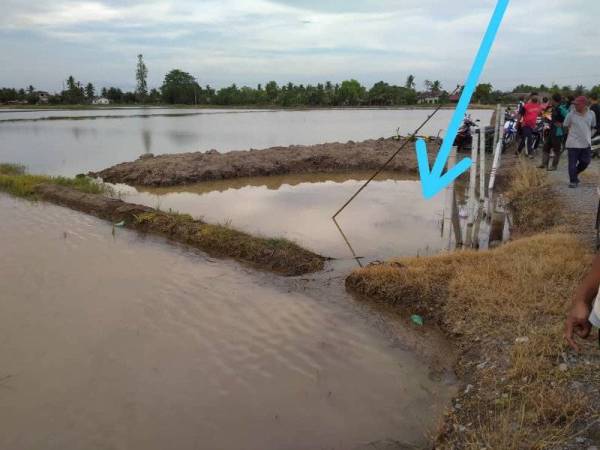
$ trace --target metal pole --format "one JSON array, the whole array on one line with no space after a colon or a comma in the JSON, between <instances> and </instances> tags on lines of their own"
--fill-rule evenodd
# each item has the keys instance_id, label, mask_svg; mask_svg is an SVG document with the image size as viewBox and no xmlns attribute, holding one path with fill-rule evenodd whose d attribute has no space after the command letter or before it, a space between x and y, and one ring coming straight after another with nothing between
<instances>
[{"instance_id":1,"label":"metal pole","mask_svg":"<svg viewBox=\"0 0 600 450\"><path fill-rule=\"evenodd\" d=\"M455 230L454 229L455 201L455 193L454 195L455 188L454 183L450 183L444 191L444 204L443 217L444 223L443 234L443 240L447 242L447 250L452 250L452 234ZM450 170L456 163L456 147L453 147L447 161L447 170Z\"/></svg>"},{"instance_id":2,"label":"metal pole","mask_svg":"<svg viewBox=\"0 0 600 450\"><path fill-rule=\"evenodd\" d=\"M462 231L460 225L460 221L458 207L456 200L456 192L457 191L453 190L452 201L453 199L452 212L452 227L454 230L455 248L460 248L463 246ZM448 249L451 250L451 248Z\"/></svg>"},{"instance_id":3,"label":"metal pole","mask_svg":"<svg viewBox=\"0 0 600 450\"><path fill-rule=\"evenodd\" d=\"M475 197L475 192L477 179L478 155L478 149L474 142L471 146L471 157L472 163L470 169L470 174L468 192L468 198L469 218L468 223L472 224L474 219L475 213L476 204ZM474 132L477 133L477 130Z\"/></svg>"},{"instance_id":4,"label":"metal pole","mask_svg":"<svg viewBox=\"0 0 600 450\"><path fill-rule=\"evenodd\" d=\"M353 248L348 239L335 218L332 219L338 229L338 230L343 238L347 246L350 250L353 256L353 257L361 268L363 267L363 266L360 260L360 257L357 256Z\"/></svg>"},{"instance_id":5,"label":"metal pole","mask_svg":"<svg viewBox=\"0 0 600 450\"><path fill-rule=\"evenodd\" d=\"M499 134L500 114L501 105L497 103L496 111L494 129L494 139L492 148L495 148L498 142Z\"/></svg>"},{"instance_id":6,"label":"metal pole","mask_svg":"<svg viewBox=\"0 0 600 450\"><path fill-rule=\"evenodd\" d=\"M485 142L483 146L481 144L481 130L477 130L477 145L480 161L480 168L479 172L480 184L480 193L479 191L480 202L483 202L485 197Z\"/></svg>"},{"instance_id":7,"label":"metal pole","mask_svg":"<svg viewBox=\"0 0 600 450\"><path fill-rule=\"evenodd\" d=\"M488 187L488 191L490 195L494 188L496 175L499 168L500 168L502 149L502 142L499 141L496 146L494 156L493 162L490 174L489 184Z\"/></svg>"},{"instance_id":8,"label":"metal pole","mask_svg":"<svg viewBox=\"0 0 600 450\"><path fill-rule=\"evenodd\" d=\"M487 206L486 210L489 217L492 217L492 210L494 207L494 202L493 193L495 182L496 175L500 165L501 157L503 146L503 136L504 128L502 125L502 121L501 119L498 125L498 140L496 143L491 171L490 172L490 176L488 188L487 199ZM502 107L499 111L500 119L504 116L504 110Z\"/></svg>"}]
</instances>

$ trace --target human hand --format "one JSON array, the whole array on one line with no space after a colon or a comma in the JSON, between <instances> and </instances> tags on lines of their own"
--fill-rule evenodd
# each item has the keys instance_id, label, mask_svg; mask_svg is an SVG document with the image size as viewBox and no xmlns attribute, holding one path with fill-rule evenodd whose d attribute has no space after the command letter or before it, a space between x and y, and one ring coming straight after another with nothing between
<instances>
[{"instance_id":1,"label":"human hand","mask_svg":"<svg viewBox=\"0 0 600 450\"><path fill-rule=\"evenodd\" d=\"M592 308L584 302L578 301L580 302L574 302L567 318L565 326L565 331L564 336L568 343L575 351L579 351L579 347L575 341L574 334L584 339L585 339L589 336L592 326L588 319Z\"/></svg>"}]
</instances>

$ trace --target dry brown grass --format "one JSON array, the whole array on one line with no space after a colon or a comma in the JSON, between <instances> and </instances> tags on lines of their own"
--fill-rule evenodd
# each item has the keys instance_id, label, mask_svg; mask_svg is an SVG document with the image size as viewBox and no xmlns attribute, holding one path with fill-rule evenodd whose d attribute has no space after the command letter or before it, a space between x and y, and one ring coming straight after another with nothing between
<instances>
[{"instance_id":1,"label":"dry brown grass","mask_svg":"<svg viewBox=\"0 0 600 450\"><path fill-rule=\"evenodd\" d=\"M524 160L518 160L512 168L508 177L505 195L508 206L512 213L512 218L516 231L522 234L538 233L564 223L564 219L560 213L560 203L552 191L546 172L538 169Z\"/></svg>"},{"instance_id":2,"label":"dry brown grass","mask_svg":"<svg viewBox=\"0 0 600 450\"><path fill-rule=\"evenodd\" d=\"M455 277L456 272L460 266L479 259L481 253L474 251L467 251L457 253L443 254L426 257L417 257L397 259L382 264L372 265L365 269L354 271L346 280L346 287L370 299L392 305L411 312L422 314L430 318L438 318L436 307L440 304L440 300L448 297L450 280Z\"/></svg>"},{"instance_id":3,"label":"dry brown grass","mask_svg":"<svg viewBox=\"0 0 600 450\"><path fill-rule=\"evenodd\" d=\"M587 248L576 236L555 227L563 221L559 203L551 195L546 173L520 161L510 170L507 194L515 225L522 237L497 249L479 252L461 251L430 257L404 258L354 271L345 282L348 288L366 298L396 306L406 314L417 312L425 316L426 322L439 324L463 350L455 369L465 385L473 386L455 400L462 406L452 409L447 415L436 446L441 449L493 449L508 450L560 448L600 418L598 400L586 389L572 389L574 381L593 388L600 377L600 360L596 344L588 343L581 359L568 358L562 335L563 323L571 295L593 259Z\"/></svg>"},{"instance_id":4,"label":"dry brown grass","mask_svg":"<svg viewBox=\"0 0 600 450\"><path fill-rule=\"evenodd\" d=\"M564 350L562 326L570 296L591 259L586 249L572 234L550 233L523 238L494 250L479 252L460 252L431 257L402 259L354 271L347 281L347 286L352 290L377 301L391 303L411 312L418 311L429 321L436 321L466 349L457 367L458 374L477 387L461 399L462 408L449 415L438 448L493 449L543 449L563 442L575 433L577 423L591 411L583 396L569 390L569 383L578 377L577 370L562 372L559 367ZM516 343L518 337L526 337L528 342Z\"/></svg>"}]
</instances>

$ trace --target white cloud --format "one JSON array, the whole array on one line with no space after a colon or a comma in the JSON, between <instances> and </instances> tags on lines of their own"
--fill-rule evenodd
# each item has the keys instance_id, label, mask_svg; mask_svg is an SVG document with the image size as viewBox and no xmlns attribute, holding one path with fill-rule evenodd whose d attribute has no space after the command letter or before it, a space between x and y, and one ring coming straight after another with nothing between
<instances>
[{"instance_id":1,"label":"white cloud","mask_svg":"<svg viewBox=\"0 0 600 450\"><path fill-rule=\"evenodd\" d=\"M429 0L372 0L336 2L278 0L184 0L66 1L60 2L4 0L6 4L0 20L0 30L12 39L0 41L0 52L12 55L6 60L5 78L15 84L21 83L23 61L51 48L58 55L92 52L101 55L95 62L102 65L102 58L112 57L112 83L122 84L129 79L134 55L142 51L146 56L152 79L158 84L163 73L175 66L204 75L216 86L237 80L238 84L253 83L271 78L296 81L338 80L353 76L367 82L383 79L394 82L404 79L409 72L421 78L441 79L446 85L454 85L465 76L495 3L491 0L465 0L459 3ZM600 83L594 60L600 56L597 44L600 32L594 21L600 12L600 3L583 0L521 0L512 2L484 75L494 83L504 87L521 82L547 82L558 80L575 84L582 76L587 84ZM26 74L34 79L65 77L62 71L70 56L62 61L51 63L43 74ZM82 71L81 77L94 80L94 65L72 69ZM20 54L11 49L16 44L29 45L27 52ZM43 42L36 51L35 38Z\"/></svg>"}]
</instances>

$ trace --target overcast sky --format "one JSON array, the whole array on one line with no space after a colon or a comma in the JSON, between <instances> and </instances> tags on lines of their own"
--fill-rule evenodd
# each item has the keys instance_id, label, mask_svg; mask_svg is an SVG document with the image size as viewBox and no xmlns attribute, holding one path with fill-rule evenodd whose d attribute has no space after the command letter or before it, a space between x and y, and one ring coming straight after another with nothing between
<instances>
[{"instance_id":1,"label":"overcast sky","mask_svg":"<svg viewBox=\"0 0 600 450\"><path fill-rule=\"evenodd\" d=\"M52 91L61 89L62 82L70 73L83 82L91 81L98 87L114 85L126 89L134 88L136 55L143 52L149 71L149 86L158 87L167 71L175 67L192 73L202 85L221 87L232 83L253 85L273 79L279 82L311 83L355 78L368 85L380 80L400 84L412 73L421 89L425 79L439 79L447 89L463 82L495 4L495 0L345 0L341 1L311 0L95 0L86 1L0 0L0 86L34 86ZM508 88L520 83L600 84L600 0L512 0L483 77L497 88Z\"/></svg>"}]
</instances>

